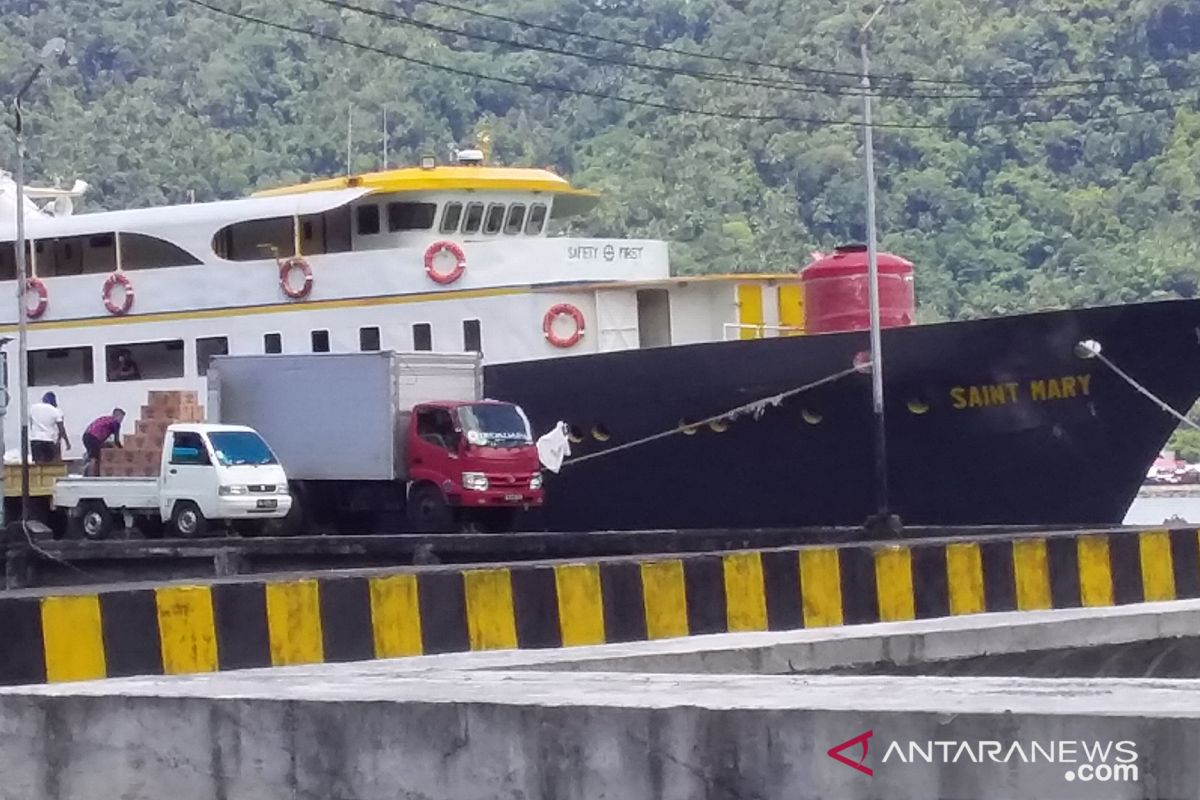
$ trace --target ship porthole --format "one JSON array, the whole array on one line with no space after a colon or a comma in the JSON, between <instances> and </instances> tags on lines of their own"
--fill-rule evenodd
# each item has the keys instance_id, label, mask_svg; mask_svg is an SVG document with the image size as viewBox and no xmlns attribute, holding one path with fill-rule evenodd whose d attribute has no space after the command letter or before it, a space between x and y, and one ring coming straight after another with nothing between
<instances>
[{"instance_id":1,"label":"ship porthole","mask_svg":"<svg viewBox=\"0 0 1200 800\"><path fill-rule=\"evenodd\" d=\"M907 406L910 412L916 415L922 415L929 411L929 405L919 398L915 398L908 401Z\"/></svg>"},{"instance_id":2,"label":"ship porthole","mask_svg":"<svg viewBox=\"0 0 1200 800\"><path fill-rule=\"evenodd\" d=\"M821 414L811 411L805 408L802 412L802 417L806 423L813 425L819 424L823 418Z\"/></svg>"},{"instance_id":3,"label":"ship porthole","mask_svg":"<svg viewBox=\"0 0 1200 800\"><path fill-rule=\"evenodd\" d=\"M592 436L596 441L603 442L608 442L611 436L606 426L602 424L596 424L592 430Z\"/></svg>"},{"instance_id":4,"label":"ship porthole","mask_svg":"<svg viewBox=\"0 0 1200 800\"><path fill-rule=\"evenodd\" d=\"M577 425L570 425L568 428L568 439L573 443L577 444L583 442L584 438L582 431Z\"/></svg>"},{"instance_id":5,"label":"ship porthole","mask_svg":"<svg viewBox=\"0 0 1200 800\"><path fill-rule=\"evenodd\" d=\"M694 435L697 431L696 424L689 419L685 418L680 420L679 425L680 430L686 435Z\"/></svg>"},{"instance_id":6,"label":"ship porthole","mask_svg":"<svg viewBox=\"0 0 1200 800\"><path fill-rule=\"evenodd\" d=\"M726 420L715 420L709 423L709 426L711 430L717 433L724 433L728 428L730 423Z\"/></svg>"}]
</instances>

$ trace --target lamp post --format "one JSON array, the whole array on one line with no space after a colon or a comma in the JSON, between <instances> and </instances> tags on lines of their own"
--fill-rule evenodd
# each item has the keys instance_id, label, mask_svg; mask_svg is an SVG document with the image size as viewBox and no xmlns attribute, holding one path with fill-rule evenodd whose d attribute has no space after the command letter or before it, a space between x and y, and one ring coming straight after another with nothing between
<instances>
[{"instance_id":1,"label":"lamp post","mask_svg":"<svg viewBox=\"0 0 1200 800\"><path fill-rule=\"evenodd\" d=\"M21 101L50 59L58 57L65 51L66 41L60 37L54 37L46 43L32 72L15 95L13 103L16 150L15 192L16 210L16 276L18 307L18 385L21 462L21 521L23 530L28 521L29 501L29 450L27 324L28 310L26 296L27 287L25 225L24 220L24 146Z\"/></svg>"},{"instance_id":2,"label":"lamp post","mask_svg":"<svg viewBox=\"0 0 1200 800\"><path fill-rule=\"evenodd\" d=\"M875 447L876 522L886 524L889 518L888 472L886 450L886 433L883 388L883 359L881 339L877 252L875 190L872 127L872 102L868 45L869 27L889 3L885 0L876 9L860 29L862 69L863 113L866 195L870 332L870 346Z\"/></svg>"}]
</instances>

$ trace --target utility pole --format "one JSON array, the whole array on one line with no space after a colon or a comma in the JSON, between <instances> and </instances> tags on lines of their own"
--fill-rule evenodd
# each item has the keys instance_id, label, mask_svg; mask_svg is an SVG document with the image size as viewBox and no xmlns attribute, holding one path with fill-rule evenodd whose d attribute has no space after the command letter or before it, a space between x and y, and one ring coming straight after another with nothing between
<instances>
[{"instance_id":1,"label":"utility pole","mask_svg":"<svg viewBox=\"0 0 1200 800\"><path fill-rule=\"evenodd\" d=\"M861 41L863 108L863 126L865 161L870 331L870 346L875 449L876 521L885 525L889 519L888 464L886 450L886 431L883 386L883 355L882 351L877 250L875 189L872 125L872 95L868 46L869 28L888 3L884 0L860 29Z\"/></svg>"}]
</instances>

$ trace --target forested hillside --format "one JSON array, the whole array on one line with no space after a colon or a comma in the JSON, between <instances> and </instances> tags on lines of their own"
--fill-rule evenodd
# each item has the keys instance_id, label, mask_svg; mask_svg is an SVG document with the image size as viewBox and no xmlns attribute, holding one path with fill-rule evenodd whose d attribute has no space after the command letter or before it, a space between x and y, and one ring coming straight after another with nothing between
<instances>
[{"instance_id":1,"label":"forested hillside","mask_svg":"<svg viewBox=\"0 0 1200 800\"><path fill-rule=\"evenodd\" d=\"M861 113L859 29L877 4L828 0L407 0L203 0L210 5L296 29L290 31L216 13L192 0L5 0L0 25L0 59L9 87L21 82L42 42L59 34L69 39L68 60L47 70L28 97L32 180L84 178L94 186L86 206L110 208L237 196L256 188L345 170L348 114L353 114L352 169L380 167L384 112L393 164L489 135L495 161L548 166L607 195L598 211L575 226L586 233L668 238L677 272L785 270L807 262L809 252L863 236L862 132L851 124ZM1200 104L1200 5L1193 0L909 0L891 5L872 24L873 71L877 72L876 144L882 245L917 262L919 300L924 319L958 318L1027 309L1193 295L1200 277ZM12 137L2 137L0 165L12 168Z\"/></svg>"}]
</instances>

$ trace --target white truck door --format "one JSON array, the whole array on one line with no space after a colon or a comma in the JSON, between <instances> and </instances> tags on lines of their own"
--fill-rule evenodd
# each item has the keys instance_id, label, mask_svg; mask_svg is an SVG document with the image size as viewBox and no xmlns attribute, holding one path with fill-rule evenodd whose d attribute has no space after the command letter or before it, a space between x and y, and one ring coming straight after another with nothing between
<instances>
[{"instance_id":1,"label":"white truck door","mask_svg":"<svg viewBox=\"0 0 1200 800\"><path fill-rule=\"evenodd\" d=\"M164 520L168 520L178 500L189 500L195 503L206 517L212 516L218 497L219 479L206 442L198 432L177 431L169 434L164 450L166 461L161 480L161 510Z\"/></svg>"}]
</instances>

